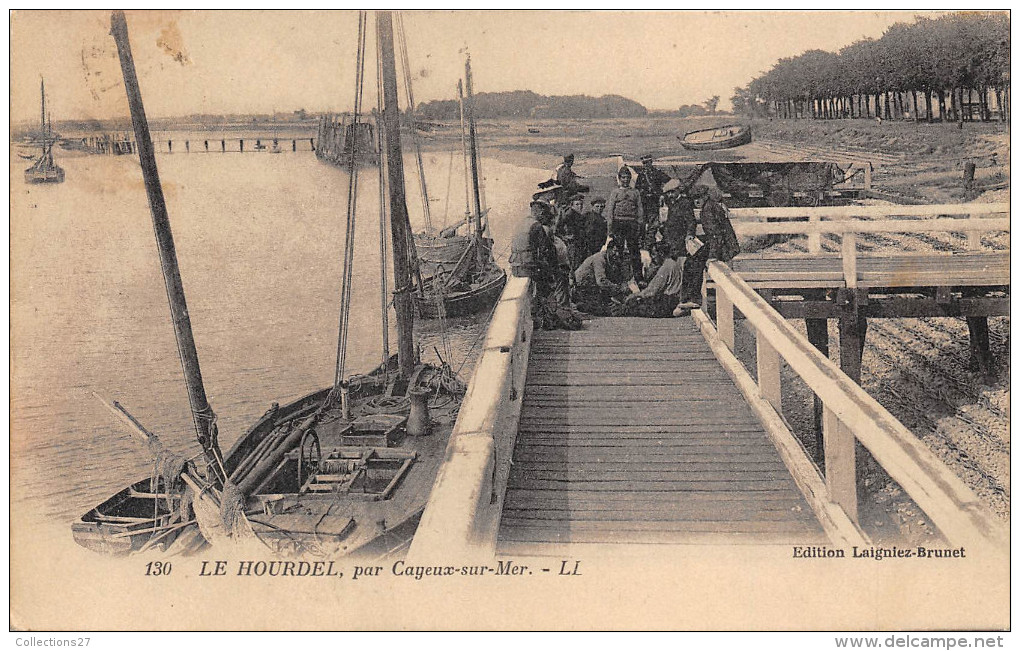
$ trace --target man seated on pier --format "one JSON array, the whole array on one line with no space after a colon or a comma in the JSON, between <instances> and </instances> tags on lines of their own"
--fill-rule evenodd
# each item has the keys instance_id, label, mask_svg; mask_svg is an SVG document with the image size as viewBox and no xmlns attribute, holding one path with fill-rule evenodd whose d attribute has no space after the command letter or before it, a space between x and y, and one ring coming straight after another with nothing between
<instances>
[{"instance_id":1,"label":"man seated on pier","mask_svg":"<svg viewBox=\"0 0 1020 651\"><path fill-rule=\"evenodd\" d=\"M629 265L622 258L622 244L617 240L610 240L604 250L597 251L587 258L574 273L574 301L577 305L578 310L597 316L609 316L624 297L630 293L628 282L614 280L622 275L623 270L629 271Z\"/></svg>"},{"instance_id":2,"label":"man seated on pier","mask_svg":"<svg viewBox=\"0 0 1020 651\"><path fill-rule=\"evenodd\" d=\"M656 318L671 317L680 299L682 279L681 267L677 262L677 256L671 244L661 240L653 245L651 253L653 262L658 268L656 274L645 288L639 292L626 297L624 308L621 315Z\"/></svg>"}]
</instances>

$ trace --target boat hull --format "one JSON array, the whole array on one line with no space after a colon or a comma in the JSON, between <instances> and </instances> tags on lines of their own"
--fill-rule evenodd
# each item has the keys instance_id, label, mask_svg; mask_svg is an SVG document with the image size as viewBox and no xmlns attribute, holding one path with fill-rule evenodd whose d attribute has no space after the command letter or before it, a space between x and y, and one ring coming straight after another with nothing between
<instances>
[{"instance_id":1,"label":"boat hull","mask_svg":"<svg viewBox=\"0 0 1020 651\"><path fill-rule=\"evenodd\" d=\"M740 146L750 143L752 139L752 133L750 127L731 125L730 126L689 132L680 138L681 144L685 149L696 151L705 151L726 149ZM715 136L720 132L725 132L725 135Z\"/></svg>"},{"instance_id":2,"label":"boat hull","mask_svg":"<svg viewBox=\"0 0 1020 651\"><path fill-rule=\"evenodd\" d=\"M492 275L483 282L465 292L450 292L444 296L443 304L446 317L455 317L471 315L490 309L497 301L507 281L506 271L496 268ZM433 294L426 292L424 296L416 294L414 300L419 313L422 318L434 319L439 318L439 308Z\"/></svg>"},{"instance_id":3,"label":"boat hull","mask_svg":"<svg viewBox=\"0 0 1020 651\"><path fill-rule=\"evenodd\" d=\"M34 169L25 170L25 182L31 184L62 183L65 179L64 169L58 166L49 170L43 171L38 171Z\"/></svg>"},{"instance_id":4,"label":"boat hull","mask_svg":"<svg viewBox=\"0 0 1020 651\"><path fill-rule=\"evenodd\" d=\"M158 492L150 492L150 478L138 481L120 491L98 506L92 509L72 524L72 535L77 544L92 551L112 555L125 555L139 550L151 541L158 543L158 548L165 550L177 537L184 527L172 528L171 520L174 514L167 508L167 499Z\"/></svg>"}]
</instances>

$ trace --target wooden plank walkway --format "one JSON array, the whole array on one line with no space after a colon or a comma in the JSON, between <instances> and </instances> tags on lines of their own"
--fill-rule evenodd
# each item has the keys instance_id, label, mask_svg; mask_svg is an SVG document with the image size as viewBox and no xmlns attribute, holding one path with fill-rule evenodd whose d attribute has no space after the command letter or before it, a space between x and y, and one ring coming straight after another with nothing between
<instances>
[{"instance_id":1,"label":"wooden plank walkway","mask_svg":"<svg viewBox=\"0 0 1020 651\"><path fill-rule=\"evenodd\" d=\"M603 318L587 321L582 332L534 331L520 426L499 533L499 553L554 553L559 543L661 543L671 544L824 543L825 535L758 421L690 318L662 319Z\"/></svg>"}]
</instances>

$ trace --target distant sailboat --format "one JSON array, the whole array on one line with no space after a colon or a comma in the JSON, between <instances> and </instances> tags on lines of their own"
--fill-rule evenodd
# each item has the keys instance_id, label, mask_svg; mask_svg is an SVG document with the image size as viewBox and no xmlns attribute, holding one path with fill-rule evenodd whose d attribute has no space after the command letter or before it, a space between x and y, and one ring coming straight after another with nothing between
<instances>
[{"instance_id":1,"label":"distant sailboat","mask_svg":"<svg viewBox=\"0 0 1020 651\"><path fill-rule=\"evenodd\" d=\"M468 195L473 197L474 211L469 210L465 221L440 233L438 237L428 232L415 234L415 244L421 260L422 287L414 296L419 313L426 318L469 315L489 309L498 299L507 281L506 272L496 264L492 254L493 240L485 235L488 210L482 205L478 150L474 118L471 67L469 58L465 66L465 78L467 93L467 111L464 111L464 97L461 93L462 126L466 112L468 131L465 158L470 160L470 180ZM457 235L457 227L465 224L474 225L474 230L468 235Z\"/></svg>"},{"instance_id":2,"label":"distant sailboat","mask_svg":"<svg viewBox=\"0 0 1020 651\"><path fill-rule=\"evenodd\" d=\"M27 183L62 183L65 177L64 170L54 162L52 151L53 141L48 123L46 118L45 93L44 81L41 81L41 153L31 167L25 170L25 179Z\"/></svg>"}]
</instances>

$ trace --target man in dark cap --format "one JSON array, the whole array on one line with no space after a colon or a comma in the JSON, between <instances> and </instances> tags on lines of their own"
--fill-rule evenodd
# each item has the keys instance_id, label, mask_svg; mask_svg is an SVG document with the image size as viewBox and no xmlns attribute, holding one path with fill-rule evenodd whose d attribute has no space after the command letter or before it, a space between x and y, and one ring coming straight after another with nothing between
<instances>
[{"instance_id":1,"label":"man in dark cap","mask_svg":"<svg viewBox=\"0 0 1020 651\"><path fill-rule=\"evenodd\" d=\"M605 218L603 214L607 201L602 197L595 197L592 201L589 211L584 213L584 226L585 258L601 250L607 239L608 230Z\"/></svg>"},{"instance_id":2,"label":"man in dark cap","mask_svg":"<svg viewBox=\"0 0 1020 651\"><path fill-rule=\"evenodd\" d=\"M620 271L629 272L629 265L621 259L622 245L618 240L610 240L604 250L600 250L587 257L574 274L574 291L573 298L579 310L598 316L610 316L614 308L614 299L621 300L630 293L628 282L615 280L623 275Z\"/></svg>"},{"instance_id":3,"label":"man in dark cap","mask_svg":"<svg viewBox=\"0 0 1020 651\"><path fill-rule=\"evenodd\" d=\"M584 200L582 195L575 195L570 198L567 207L560 215L556 229L556 233L565 244L567 248L570 271L576 270L587 256L587 244L585 238L585 218L582 213Z\"/></svg>"},{"instance_id":4,"label":"man in dark cap","mask_svg":"<svg viewBox=\"0 0 1020 651\"><path fill-rule=\"evenodd\" d=\"M579 176L573 171L572 166L574 162L574 153L564 155L563 162L556 168L552 178L539 184L539 188L546 189L552 193L558 209L564 208L568 198L575 194L588 192L590 188L586 185L579 183Z\"/></svg>"},{"instance_id":5,"label":"man in dark cap","mask_svg":"<svg viewBox=\"0 0 1020 651\"><path fill-rule=\"evenodd\" d=\"M540 297L547 297L551 292L558 261L557 254L547 231L554 223L554 212L547 202L540 200L533 200L530 206L531 211L529 217L525 219L512 239L510 261L512 274L517 277L531 277L535 284L535 294Z\"/></svg>"},{"instance_id":6,"label":"man in dark cap","mask_svg":"<svg viewBox=\"0 0 1020 651\"><path fill-rule=\"evenodd\" d=\"M722 192L717 188L698 185L693 188L691 195L695 201L702 201L700 221L704 234L704 243L696 236L697 222L692 214L685 218L685 247L688 254L683 267L683 279L679 309L691 309L700 307L703 278L708 261L713 258L727 263L740 252L739 243L729 218L728 210L722 202Z\"/></svg>"},{"instance_id":7,"label":"man in dark cap","mask_svg":"<svg viewBox=\"0 0 1020 651\"><path fill-rule=\"evenodd\" d=\"M660 202L664 184L670 181L671 177L654 166L654 158L649 154L645 154L641 159L642 165L637 171L637 178L634 186L641 195L645 219L645 231L642 235L642 241L649 249L655 240L655 235L659 226L658 222Z\"/></svg>"}]
</instances>

